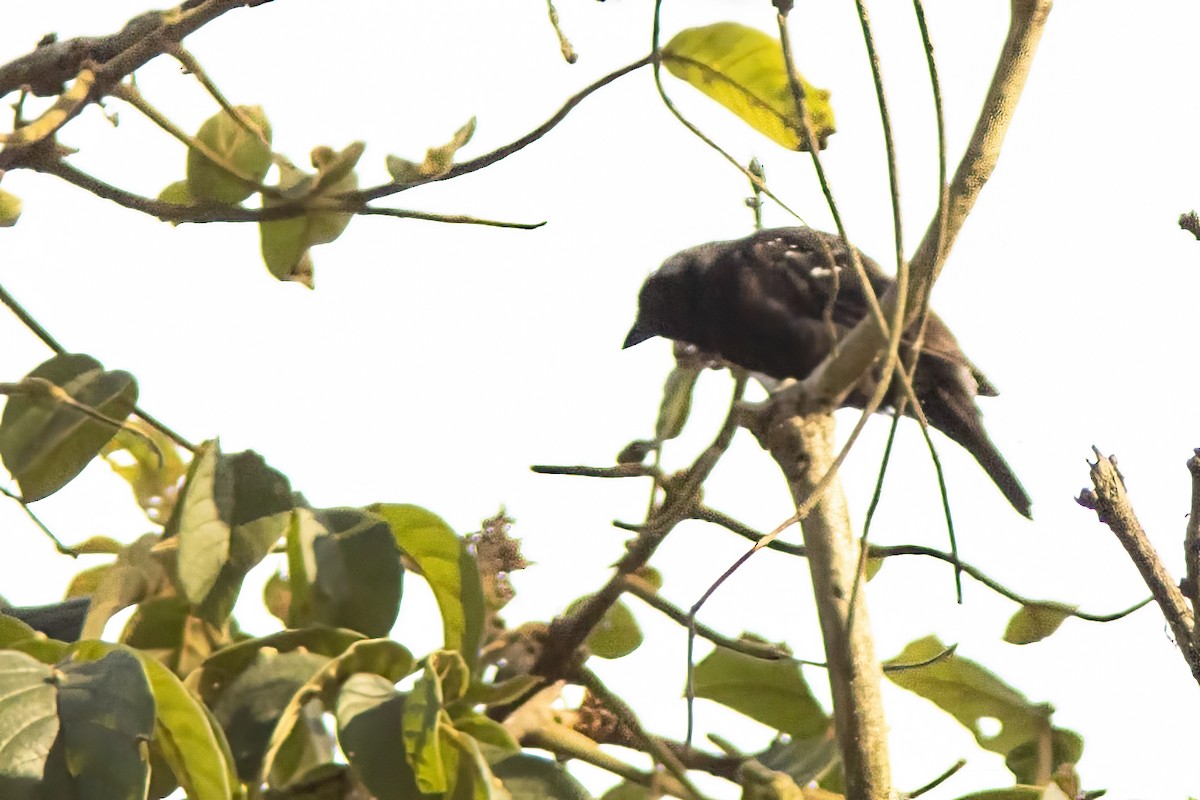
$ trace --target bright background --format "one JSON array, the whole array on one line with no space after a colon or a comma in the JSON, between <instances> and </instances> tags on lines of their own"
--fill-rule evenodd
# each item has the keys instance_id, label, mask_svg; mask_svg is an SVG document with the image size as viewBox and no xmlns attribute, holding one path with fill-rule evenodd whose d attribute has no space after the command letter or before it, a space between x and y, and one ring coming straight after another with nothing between
<instances>
[{"instance_id":1,"label":"bright background","mask_svg":"<svg viewBox=\"0 0 1200 800\"><path fill-rule=\"evenodd\" d=\"M273 281L260 263L254 225L168 226L29 171L6 175L3 186L26 201L19 226L3 232L0 280L64 344L138 376L142 406L195 441L218 435L225 450L257 449L317 506L414 501L468 532L505 503L534 567L517 576L509 623L548 618L605 580L627 537L610 520L640 521L648 490L644 482L534 476L530 463L607 465L626 442L650 435L671 351L662 341L620 351L642 278L670 253L699 242L749 233L746 181L669 117L644 69L598 92L541 142L481 173L393 198L395 206L551 224L531 233L379 218L357 219L338 243L315 250L317 291ZM1141 520L1177 575L1190 486L1184 463L1200 439L1193 347L1200 244L1175 226L1177 215L1198 205L1194 85L1200 6L1180 0L1139 6L1062 2L1054 11L998 168L958 241L933 300L967 351L1004 393L984 402L988 429L1035 499L1035 523L1016 515L966 453L940 438L963 557L1021 593L1104 613L1127 607L1148 593L1113 536L1073 500L1087 481L1091 445L1117 454ZM651 4L645 0L559 0L561 21L582 57L574 67L563 63L543 3L281 1L227 15L186 42L232 100L265 106L278 150L303 163L312 146L366 140L363 183L383 182L387 152L416 159L476 114L480 129L462 156L477 156L534 128L580 87L649 51ZM950 570L912 557L890 563L867 592L882 657L932 631L1056 712L1055 723L1084 734L1083 783L1118 798L1180 798L1199 791L1193 735L1200 695L1154 607L1108 626L1071 620L1049 641L1020 649L999 640L1014 605L966 580L966 607L955 607ZM831 89L839 130L823 157L853 240L885 264L892 247L881 132L852 3L802 3L792 17L799 66L814 84ZM871 3L900 150L906 252L915 247L936 204L936 154L931 101L910 5ZM823 658L803 562L766 552L748 563L705 608L703 621L734 635L745 629L789 642L801 658ZM1007 3L929 0L927 9L943 80L952 161L956 163L975 121L1007 24ZM896 786L911 790L967 754L970 766L930 798L1012 782L1002 764L928 703L887 685ZM92 108L63 135L77 167L150 197L183 174L184 150L125 105L111 101L119 128ZM683 735L684 635L650 609L635 608L651 643L630 658L597 666L663 735ZM683 84L669 83L680 106L742 161L759 156L771 186L817 228L831 228L806 154L786 153ZM903 424L873 540L945 545L932 467L914 424ZM123 484L101 463L35 510L64 541L102 533L130 540L149 528ZM765 531L790 513L785 489L770 461L745 432L707 485L707 503ZM144 0L59 0L10 11L0 29L0 62L26 52L44 34L105 35L145 9ZM13 502L0 503L7 555L0 567L0 592L19 605L54 601L79 564L56 554ZM725 531L696 523L681 527L656 556L667 597L686 607L746 546ZM196 82L164 57L137 73L142 93L188 131L216 110ZM699 1L665 4L664 33L729 18L774 31L769 2ZM711 438L727 400L728 376L706 374L688 434L666 450L669 466L683 466ZM854 509L865 510L889 422L875 418L842 474ZM8 314L0 314L0 380L16 380L50 354ZM396 636L419 653L438 644L431 602L413 579ZM700 722L750 751L766 744L766 731L702 702ZM276 564L252 574L238 618L254 633L271 630L256 588ZM791 224L784 212L768 206L768 225ZM823 695L824 675L807 675Z\"/></svg>"}]
</instances>

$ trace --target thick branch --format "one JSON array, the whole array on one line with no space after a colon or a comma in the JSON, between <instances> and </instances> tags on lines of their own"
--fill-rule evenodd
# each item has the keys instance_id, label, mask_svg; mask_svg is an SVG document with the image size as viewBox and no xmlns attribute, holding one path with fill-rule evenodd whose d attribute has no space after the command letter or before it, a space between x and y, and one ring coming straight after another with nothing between
<instances>
[{"instance_id":1,"label":"thick branch","mask_svg":"<svg viewBox=\"0 0 1200 800\"><path fill-rule=\"evenodd\" d=\"M1178 646L1196 680L1200 683L1200 653L1195 642L1195 618L1182 593L1171 577L1140 524L1127 496L1123 480L1112 457L1103 457L1094 447L1097 459L1089 471L1096 492L1085 492L1079 499L1080 504L1095 510L1100 521L1110 528L1127 551L1169 624Z\"/></svg>"},{"instance_id":2,"label":"thick branch","mask_svg":"<svg viewBox=\"0 0 1200 800\"><path fill-rule=\"evenodd\" d=\"M845 497L837 480L824 491L803 522L802 529L825 648L833 701L836 732L843 759L848 800L887 800L892 793L885 724L880 689L882 670L875 656L865 598L860 592L852 614L850 601L856 580L858 546L851 527ZM835 455L833 416L825 414L789 414L771 424L764 434L765 443L784 473L797 506L804 504L830 469Z\"/></svg>"},{"instance_id":3,"label":"thick branch","mask_svg":"<svg viewBox=\"0 0 1200 800\"><path fill-rule=\"evenodd\" d=\"M1051 6L1050 0L1012 0L1010 27L989 91L970 143L950 186L946 208L946 225L943 230L935 216L911 260L909 273L906 324L910 324L920 312L943 265L945 257L997 162L1003 141L1024 85ZM803 381L812 397L837 397L862 375L882 350L886 339L874 319L867 315L843 340L839 349ZM894 288L881 301L885 317L895 309L897 296Z\"/></svg>"}]
</instances>

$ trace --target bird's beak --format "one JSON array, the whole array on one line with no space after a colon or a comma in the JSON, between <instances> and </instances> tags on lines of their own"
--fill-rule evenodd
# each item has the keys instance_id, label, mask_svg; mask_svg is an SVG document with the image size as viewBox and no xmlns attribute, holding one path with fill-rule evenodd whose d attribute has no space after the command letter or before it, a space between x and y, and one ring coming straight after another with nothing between
<instances>
[{"instance_id":1,"label":"bird's beak","mask_svg":"<svg viewBox=\"0 0 1200 800\"><path fill-rule=\"evenodd\" d=\"M622 349L626 349L642 342L656 335L657 334L641 326L640 320L633 325L623 343Z\"/></svg>"}]
</instances>

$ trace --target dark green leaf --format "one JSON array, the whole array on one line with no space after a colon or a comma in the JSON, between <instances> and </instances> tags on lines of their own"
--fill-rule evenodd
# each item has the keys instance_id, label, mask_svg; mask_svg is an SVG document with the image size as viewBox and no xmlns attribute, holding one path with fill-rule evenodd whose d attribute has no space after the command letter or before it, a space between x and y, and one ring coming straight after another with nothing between
<instances>
[{"instance_id":1,"label":"dark green leaf","mask_svg":"<svg viewBox=\"0 0 1200 800\"><path fill-rule=\"evenodd\" d=\"M167 525L167 535L177 535L179 540L178 574L186 598L196 606L196 615L218 627L227 619L237 598L245 575L260 562L284 534L291 519L293 500L289 484L284 476L266 465L261 456L250 451L222 456L215 442L203 444L190 466L177 511Z\"/></svg>"},{"instance_id":2,"label":"dark green leaf","mask_svg":"<svg viewBox=\"0 0 1200 800\"><path fill-rule=\"evenodd\" d=\"M809 150L789 81L780 43L762 31L732 22L724 22L680 31L662 50L662 64L675 76L687 82L727 108L753 128L784 147L795 150ZM812 86L797 75L804 91L805 102L820 148L824 148L825 140L834 130L833 112L829 102L829 92Z\"/></svg>"},{"instance_id":3,"label":"dark green leaf","mask_svg":"<svg viewBox=\"0 0 1200 800\"><path fill-rule=\"evenodd\" d=\"M1037 738L1014 747L1007 755L1005 761L1006 765L1013 773L1018 783L1035 784L1039 778L1040 742ZM1050 731L1051 743L1051 766L1054 771L1064 764L1074 765L1078 763L1082 757L1084 746L1083 738L1078 734L1068 729L1054 728Z\"/></svg>"},{"instance_id":4,"label":"dark green leaf","mask_svg":"<svg viewBox=\"0 0 1200 800\"><path fill-rule=\"evenodd\" d=\"M212 710L224 730L236 763L238 777L249 782L256 778L273 733L286 707L300 688L330 661L327 657L315 653L297 651L273 655L259 651L253 664L242 671L220 694Z\"/></svg>"},{"instance_id":5,"label":"dark green leaf","mask_svg":"<svg viewBox=\"0 0 1200 800\"><path fill-rule=\"evenodd\" d=\"M696 696L712 700L734 709L768 726L797 738L805 738L823 735L831 722L813 695L802 674L799 663L791 659L763 660L718 646L711 654L698 664L695 670Z\"/></svg>"},{"instance_id":6,"label":"dark green leaf","mask_svg":"<svg viewBox=\"0 0 1200 800\"><path fill-rule=\"evenodd\" d=\"M892 682L931 701L950 714L971 731L980 745L986 749L1006 755L1016 747L1036 737L1038 732L1048 728L1051 708L1043 704L1034 704L977 663L955 655L920 667L886 672ZM910 643L890 664L920 664L946 651L945 647L934 635ZM979 721L990 719L1000 722L1000 731L994 735L985 735Z\"/></svg>"},{"instance_id":7,"label":"dark green leaf","mask_svg":"<svg viewBox=\"0 0 1200 800\"><path fill-rule=\"evenodd\" d=\"M401 597L403 573L395 540L387 523L378 516L356 509L331 509L317 512L317 519L329 533L314 538L313 549L316 561L316 572L312 595L314 614L318 623L356 630L373 637L386 637L395 622Z\"/></svg>"},{"instance_id":8,"label":"dark green leaf","mask_svg":"<svg viewBox=\"0 0 1200 800\"><path fill-rule=\"evenodd\" d=\"M485 614L482 585L477 565L464 543L440 517L418 506L403 504L377 504L368 508L387 521L401 551L414 561L430 585L441 612L443 621L445 649L459 651L468 664L474 667L482 639Z\"/></svg>"},{"instance_id":9,"label":"dark green leaf","mask_svg":"<svg viewBox=\"0 0 1200 800\"><path fill-rule=\"evenodd\" d=\"M378 800L407 800L416 796L417 789L414 775L407 759L397 755L403 752L402 720L405 696L396 691L390 680L371 673L358 673L348 678L339 693L336 708L339 744L359 779Z\"/></svg>"},{"instance_id":10,"label":"dark green leaf","mask_svg":"<svg viewBox=\"0 0 1200 800\"><path fill-rule=\"evenodd\" d=\"M155 701L145 672L138 658L126 651L113 650L96 661L70 662L59 666L58 710L67 769L74 780L79 796L91 800L131 800L144 797L149 783L149 767L146 743L154 733Z\"/></svg>"},{"instance_id":11,"label":"dark green leaf","mask_svg":"<svg viewBox=\"0 0 1200 800\"><path fill-rule=\"evenodd\" d=\"M23 653L0 650L0 797L22 800L33 798L37 783L41 779L47 758L59 730L55 691L52 669ZM12 623L21 624L7 617L0 617L0 630Z\"/></svg>"},{"instance_id":12,"label":"dark green leaf","mask_svg":"<svg viewBox=\"0 0 1200 800\"><path fill-rule=\"evenodd\" d=\"M1004 635L1004 641L1022 645L1036 642L1046 638L1054 633L1066 619L1070 617L1077 607L1050 602L1024 604L1010 620Z\"/></svg>"},{"instance_id":13,"label":"dark green leaf","mask_svg":"<svg viewBox=\"0 0 1200 800\"><path fill-rule=\"evenodd\" d=\"M836 739L829 735L804 738L797 738L774 742L764 751L755 755L754 758L769 769L787 774L800 786L805 786L812 782L820 779L840 764L841 758Z\"/></svg>"},{"instance_id":14,"label":"dark green leaf","mask_svg":"<svg viewBox=\"0 0 1200 800\"><path fill-rule=\"evenodd\" d=\"M25 501L33 502L56 492L82 471L120 429L111 423L122 423L136 405L137 387L131 375L120 371L105 372L99 362L87 355L60 354L36 367L19 386L28 386L29 392L10 395L0 418L0 458L19 486ZM78 408L53 397L47 383L62 390L79 405L97 412L110 422L94 418Z\"/></svg>"}]
</instances>

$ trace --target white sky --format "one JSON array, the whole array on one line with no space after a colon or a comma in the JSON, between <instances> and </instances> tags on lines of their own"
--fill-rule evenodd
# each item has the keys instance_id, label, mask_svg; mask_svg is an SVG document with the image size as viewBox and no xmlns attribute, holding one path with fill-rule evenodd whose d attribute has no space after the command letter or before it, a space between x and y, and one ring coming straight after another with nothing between
<instances>
[{"instance_id":1,"label":"white sky","mask_svg":"<svg viewBox=\"0 0 1200 800\"><path fill-rule=\"evenodd\" d=\"M540 143L484 172L394 198L397 207L551 223L530 233L375 218L356 220L338 243L315 250L317 291L274 282L260 263L253 225L170 227L31 172L11 172L2 185L26 201L20 225L4 232L0 279L65 345L139 377L142 406L196 441L220 434L225 450L257 449L317 506L414 501L467 532L505 503L536 566L518 577L509 622L547 618L604 581L626 538L610 520L639 521L647 495L644 483L533 476L530 463L608 464L626 441L650 435L670 349L660 341L621 352L641 279L665 257L687 245L749 233L745 180L680 127L659 104L645 69L595 94ZM933 300L971 357L1004 392L984 405L988 429L1034 498L1035 523L1017 516L966 454L941 439L963 557L1023 594L1113 612L1148 594L1113 536L1073 500L1086 480L1091 444L1118 455L1141 520L1177 575L1190 487L1184 463L1200 440L1199 377L1191 351L1200 245L1174 226L1178 213L1200 205L1193 88L1200 7L1186 3L1062 2L1054 11L998 169L958 241ZM331 3L283 0L225 16L186 42L231 99L265 106L279 151L302 163L313 146L366 140L363 183L383 182L386 153L416 158L475 114L480 128L465 157L492 150L545 120L573 91L649 51L649 1L559 0L561 20L582 56L575 66L563 64L542 3ZM1118 798L1178 798L1200 791L1192 736L1200 695L1155 608L1108 626L1069 620L1050 641L1021 649L999 641L1014 606L967 580L967 606L955 607L950 570L910 558L890 563L868 591L881 656L933 631L994 670L1086 738L1083 783ZM824 158L853 239L885 264L892 245L881 137L852 3L802 3L792 18L800 67L814 84L831 89L839 127ZM932 112L910 4L874 2L872 8L897 132L908 253L920 238L937 196ZM745 629L789 642L801 658L822 658L804 564L769 552L753 559L704 610L705 621L733 635ZM940 64L953 160L968 138L1005 30L1007 3L926 2ZM927 703L887 686L896 786L913 789L965 754L971 764L931 799L1011 782L1005 767ZM120 103L117 129L92 109L63 135L81 169L149 196L183 175L184 149ZM635 608L653 645L622 661L596 665L660 733L682 735L683 634L649 610ZM772 187L816 227L830 227L807 157L782 151L683 84L670 83L678 104L740 159L761 158ZM933 472L914 425L903 425L874 540L944 544ZM130 540L148 528L120 481L95 464L78 481L35 509L65 541L106 533ZM785 488L769 460L744 433L708 485L707 502L763 530L789 515ZM108 34L145 7L142 0L57 0L8 13L0 30L0 62L25 52L44 34ZM0 566L0 591L16 603L52 602L79 565L57 555L11 502L0 505L9 556ZM678 530L656 556L668 598L688 606L745 546L730 534L697 523ZM215 110L195 82L163 59L137 73L144 95L188 131ZM769 2L667 2L664 32L729 18L773 30ZM706 375L690 433L666 452L670 466L683 466L712 435L726 400L727 377ZM50 354L12 318L0 313L0 380L15 380ZM874 420L843 474L854 510L865 509L888 421ZM430 601L412 579L396 637L419 653L437 644ZM704 703L700 722L750 751L766 743L766 733ZM270 630L254 587L238 615L252 631ZM782 210L768 208L768 225L790 224ZM822 695L824 675L807 675Z\"/></svg>"}]
</instances>

